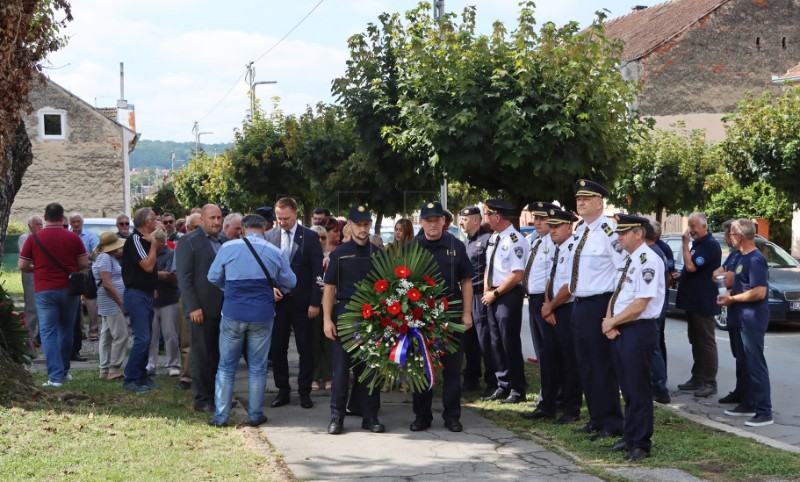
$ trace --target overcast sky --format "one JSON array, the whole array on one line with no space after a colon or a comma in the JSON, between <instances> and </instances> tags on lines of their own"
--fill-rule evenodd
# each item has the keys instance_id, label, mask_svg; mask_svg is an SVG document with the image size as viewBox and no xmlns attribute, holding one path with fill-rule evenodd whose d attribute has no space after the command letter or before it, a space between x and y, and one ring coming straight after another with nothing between
<instances>
[{"instance_id":1,"label":"overcast sky","mask_svg":"<svg viewBox=\"0 0 800 482\"><path fill-rule=\"evenodd\" d=\"M114 106L119 96L119 62L125 62L125 99L135 105L137 128L143 139L193 141L192 126L198 120L202 131L212 131L201 140L208 143L229 142L248 111L247 87L243 75L247 63L260 57L317 5L321 0L136 0L71 0L74 19L65 32L71 39L65 48L51 56L45 72L53 80L91 104L99 107ZM275 85L259 85L257 93L263 105L269 105L271 96L279 96L285 113L299 113L318 102L332 102L330 87L332 79L342 75L348 55L347 38L362 31L383 12L406 11L419 3L411 0L324 0L290 36L255 64L257 80L278 81ZM574 19L587 26L597 9L609 9L611 18L628 13L634 4L655 5L655 0L539 0L536 12L537 22L552 21L561 24ZM461 12L465 5L476 5L479 28L483 34L489 32L491 24L498 19L513 28L518 10L517 0L445 0L447 12Z\"/></svg>"}]
</instances>

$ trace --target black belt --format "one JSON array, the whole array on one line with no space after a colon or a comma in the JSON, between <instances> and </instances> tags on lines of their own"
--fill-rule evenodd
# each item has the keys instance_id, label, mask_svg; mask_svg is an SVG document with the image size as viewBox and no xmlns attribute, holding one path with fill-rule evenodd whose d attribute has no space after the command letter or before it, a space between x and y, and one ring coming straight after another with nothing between
<instances>
[{"instance_id":1,"label":"black belt","mask_svg":"<svg viewBox=\"0 0 800 482\"><path fill-rule=\"evenodd\" d=\"M603 293L589 296L585 297L574 297L575 301L590 301L601 297L610 296L614 293L610 292L606 292L608 293Z\"/></svg>"},{"instance_id":2,"label":"black belt","mask_svg":"<svg viewBox=\"0 0 800 482\"><path fill-rule=\"evenodd\" d=\"M648 322L654 322L657 320L653 318L649 318L651 319L639 319L626 323L617 326L620 328L627 326Z\"/></svg>"},{"instance_id":3,"label":"black belt","mask_svg":"<svg viewBox=\"0 0 800 482\"><path fill-rule=\"evenodd\" d=\"M546 294L543 292L541 293L526 293L529 298L531 297L538 296L543 296Z\"/></svg>"}]
</instances>

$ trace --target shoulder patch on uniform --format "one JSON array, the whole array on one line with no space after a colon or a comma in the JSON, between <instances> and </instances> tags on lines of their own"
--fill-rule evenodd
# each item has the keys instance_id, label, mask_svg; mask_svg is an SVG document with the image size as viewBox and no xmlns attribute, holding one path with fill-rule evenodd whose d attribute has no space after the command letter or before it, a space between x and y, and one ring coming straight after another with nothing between
<instances>
[{"instance_id":1,"label":"shoulder patch on uniform","mask_svg":"<svg viewBox=\"0 0 800 482\"><path fill-rule=\"evenodd\" d=\"M607 236L611 236L612 235L614 231L613 230L607 223L603 223L601 226L602 230L606 233Z\"/></svg>"},{"instance_id":2,"label":"shoulder patch on uniform","mask_svg":"<svg viewBox=\"0 0 800 482\"><path fill-rule=\"evenodd\" d=\"M640 261L643 265L647 260L647 256L646 253L641 253L640 256Z\"/></svg>"},{"instance_id":3,"label":"shoulder patch on uniform","mask_svg":"<svg viewBox=\"0 0 800 482\"><path fill-rule=\"evenodd\" d=\"M695 260L695 265L700 266L704 265L705 263L705 258L701 256L698 256Z\"/></svg>"},{"instance_id":4,"label":"shoulder patch on uniform","mask_svg":"<svg viewBox=\"0 0 800 482\"><path fill-rule=\"evenodd\" d=\"M648 284L650 284L653 280L655 276L655 270L650 268L646 268L642 270L642 279Z\"/></svg>"},{"instance_id":5,"label":"shoulder patch on uniform","mask_svg":"<svg viewBox=\"0 0 800 482\"><path fill-rule=\"evenodd\" d=\"M612 246L614 250L618 253L622 253L623 249L622 245L621 244L618 240L614 240L612 243Z\"/></svg>"},{"instance_id":6,"label":"shoulder patch on uniform","mask_svg":"<svg viewBox=\"0 0 800 482\"><path fill-rule=\"evenodd\" d=\"M522 259L524 252L522 247L515 247L514 250L514 252L517 257L517 258Z\"/></svg>"},{"instance_id":7,"label":"shoulder patch on uniform","mask_svg":"<svg viewBox=\"0 0 800 482\"><path fill-rule=\"evenodd\" d=\"M518 238L516 234L517 233L512 233L510 234L510 238L515 244L518 240Z\"/></svg>"},{"instance_id":8,"label":"shoulder patch on uniform","mask_svg":"<svg viewBox=\"0 0 800 482\"><path fill-rule=\"evenodd\" d=\"M736 269L735 272L736 274L740 274L741 273L743 269L743 265L741 264L739 264Z\"/></svg>"}]
</instances>

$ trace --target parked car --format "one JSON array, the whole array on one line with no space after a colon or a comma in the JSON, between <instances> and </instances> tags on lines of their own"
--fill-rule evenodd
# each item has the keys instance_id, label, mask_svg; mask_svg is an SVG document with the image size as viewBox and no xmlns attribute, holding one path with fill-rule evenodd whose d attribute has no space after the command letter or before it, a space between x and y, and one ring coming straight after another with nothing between
<instances>
[{"instance_id":1,"label":"parked car","mask_svg":"<svg viewBox=\"0 0 800 482\"><path fill-rule=\"evenodd\" d=\"M109 231L117 232L116 218L84 218L84 223L83 228L94 233L99 237L103 233ZM131 225L131 232L133 228Z\"/></svg>"},{"instance_id":2,"label":"parked car","mask_svg":"<svg viewBox=\"0 0 800 482\"><path fill-rule=\"evenodd\" d=\"M757 247L764 255L768 263L769 286L768 290L770 314L770 322L783 322L800 323L800 265L792 256L779 246L757 235L755 242ZM667 235L662 238L673 250L676 270L679 271L684 267L681 235ZM726 259L731 249L725 244L723 233L713 233L714 238L719 242L722 252L722 262ZM675 299L677 291L677 282L669 289L669 310L680 311L675 308ZM725 307L722 313L715 319L718 329L727 329L727 313Z\"/></svg>"}]
</instances>

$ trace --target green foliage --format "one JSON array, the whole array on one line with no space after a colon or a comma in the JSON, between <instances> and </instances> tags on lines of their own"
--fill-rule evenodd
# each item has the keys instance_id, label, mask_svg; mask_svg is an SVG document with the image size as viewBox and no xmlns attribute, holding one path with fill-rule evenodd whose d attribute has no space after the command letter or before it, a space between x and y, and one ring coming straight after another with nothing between
<instances>
[{"instance_id":1,"label":"green foliage","mask_svg":"<svg viewBox=\"0 0 800 482\"><path fill-rule=\"evenodd\" d=\"M620 175L612 190L612 201L615 205L626 208L632 212L647 213L655 213L660 222L663 209L669 212L689 212L700 206L704 206L710 198L711 188L717 182L722 166L714 148L706 143L704 130L687 131L682 122L672 126L673 130L663 130L657 129L645 136L633 149L633 155L623 163Z\"/></svg>"},{"instance_id":2,"label":"green foliage","mask_svg":"<svg viewBox=\"0 0 800 482\"><path fill-rule=\"evenodd\" d=\"M726 138L722 143L724 153L729 159L730 168L738 180L744 184L762 181L787 194L790 198L795 199L800 195L800 185L796 178L800 168L800 102L800 88L793 88L776 97L769 91L758 97L748 95L739 104L735 113L726 118Z\"/></svg>"},{"instance_id":3,"label":"green foliage","mask_svg":"<svg viewBox=\"0 0 800 482\"><path fill-rule=\"evenodd\" d=\"M466 183L457 181L448 182L448 210L454 213L462 208L484 202L488 199L493 197L497 197L498 193L491 193L483 189L477 188Z\"/></svg>"},{"instance_id":4,"label":"green foliage","mask_svg":"<svg viewBox=\"0 0 800 482\"><path fill-rule=\"evenodd\" d=\"M9 221L6 231L6 235L20 235L26 233L28 229L25 223L20 222L16 221Z\"/></svg>"},{"instance_id":5,"label":"green foliage","mask_svg":"<svg viewBox=\"0 0 800 482\"><path fill-rule=\"evenodd\" d=\"M172 154L175 153L175 171L186 165L189 160L195 156L195 142L183 142L152 140L139 140L136 145L136 149L130 154L130 162L131 168L151 168L172 169ZM199 148L210 153L221 153L232 147L232 143L205 144L200 142Z\"/></svg>"},{"instance_id":6,"label":"green foliage","mask_svg":"<svg viewBox=\"0 0 800 482\"><path fill-rule=\"evenodd\" d=\"M234 166L228 154L219 155L213 159L200 150L197 156L190 161L188 166L179 170L175 173L173 183L174 195L179 205L186 208L199 207L209 203L227 206L231 211L252 212L257 206L258 201L243 188L235 174ZM164 198L168 202L166 192Z\"/></svg>"},{"instance_id":7,"label":"green foliage","mask_svg":"<svg viewBox=\"0 0 800 482\"><path fill-rule=\"evenodd\" d=\"M132 208L133 212L142 207L151 207L157 214L161 214L168 212L173 214L178 217L187 215L190 210L180 204L175 194L175 187L173 182L166 182L160 186L158 190L150 196L138 201Z\"/></svg>"},{"instance_id":8,"label":"green foliage","mask_svg":"<svg viewBox=\"0 0 800 482\"><path fill-rule=\"evenodd\" d=\"M22 325L19 313L15 311L14 303L6 291L4 285L0 283L0 348L10 356L11 360L19 364L31 364L31 358L34 354L29 345L29 333L27 328Z\"/></svg>"}]
</instances>

